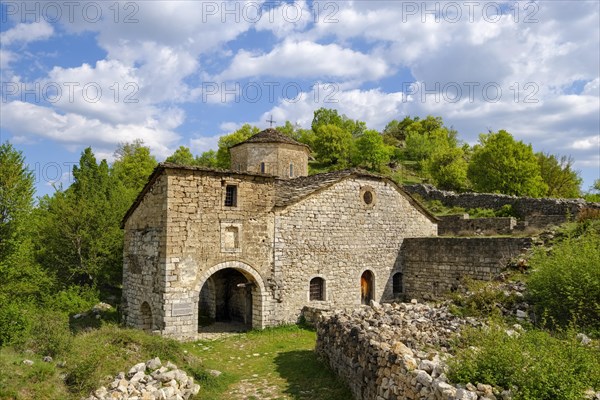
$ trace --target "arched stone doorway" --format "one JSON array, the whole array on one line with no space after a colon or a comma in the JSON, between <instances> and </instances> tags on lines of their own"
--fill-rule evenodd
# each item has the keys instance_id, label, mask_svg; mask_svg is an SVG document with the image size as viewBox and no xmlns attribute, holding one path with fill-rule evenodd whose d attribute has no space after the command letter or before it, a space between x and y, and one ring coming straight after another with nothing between
<instances>
[{"instance_id":1,"label":"arched stone doorway","mask_svg":"<svg viewBox=\"0 0 600 400\"><path fill-rule=\"evenodd\" d=\"M203 286L200 292L199 309L199 316L201 317L213 319L218 322L235 322L242 323L251 327L252 325L252 288L255 284L240 272L232 268L227 268L218 271L209 278Z\"/></svg>"},{"instance_id":2,"label":"arched stone doorway","mask_svg":"<svg viewBox=\"0 0 600 400\"><path fill-rule=\"evenodd\" d=\"M362 273L360 280L361 292L361 304L368 305L370 301L374 299L374 276L373 271L367 270Z\"/></svg>"},{"instance_id":3,"label":"arched stone doorway","mask_svg":"<svg viewBox=\"0 0 600 400\"><path fill-rule=\"evenodd\" d=\"M205 273L198 283L199 288L198 309L198 327L200 331L210 322L216 322L220 325L231 324L237 327L254 328L263 328L264 324L262 311L265 289L259 274L252 267L240 262L227 262L214 266Z\"/></svg>"},{"instance_id":4,"label":"arched stone doorway","mask_svg":"<svg viewBox=\"0 0 600 400\"><path fill-rule=\"evenodd\" d=\"M141 329L145 330L146 331L151 331L153 328L153 320L151 308L148 302L143 302L140 309L141 321Z\"/></svg>"}]
</instances>

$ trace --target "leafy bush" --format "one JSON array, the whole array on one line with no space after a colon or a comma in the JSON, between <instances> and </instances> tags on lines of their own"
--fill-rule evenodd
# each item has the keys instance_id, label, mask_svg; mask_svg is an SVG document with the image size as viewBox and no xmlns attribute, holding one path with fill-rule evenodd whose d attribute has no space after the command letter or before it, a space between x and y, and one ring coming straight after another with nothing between
<instances>
[{"instance_id":1,"label":"leafy bush","mask_svg":"<svg viewBox=\"0 0 600 400\"><path fill-rule=\"evenodd\" d=\"M518 300L516 293L507 293L499 287L497 283L473 280L468 278L464 280L463 285L467 287L467 293L454 293L450 296L454 303L453 312L458 315L467 316L482 317L501 316L501 307L510 309Z\"/></svg>"},{"instance_id":2,"label":"leafy bush","mask_svg":"<svg viewBox=\"0 0 600 400\"><path fill-rule=\"evenodd\" d=\"M31 311L33 307L26 303L12 301L4 297L0 297L0 346L5 346L11 344L22 344L26 339L32 324Z\"/></svg>"},{"instance_id":3,"label":"leafy bush","mask_svg":"<svg viewBox=\"0 0 600 400\"><path fill-rule=\"evenodd\" d=\"M600 236L594 232L588 232L578 238L568 238L556 244L550 252L537 251L530 260L530 264L533 270L528 282L529 293L539 315L545 317L545 323L551 327L565 327L574 322L591 332L600 332Z\"/></svg>"},{"instance_id":4,"label":"leafy bush","mask_svg":"<svg viewBox=\"0 0 600 400\"><path fill-rule=\"evenodd\" d=\"M66 289L60 291L45 300L47 307L56 310L71 314L82 312L90 309L99 302L99 293L97 289L92 288L85 286L71 286Z\"/></svg>"},{"instance_id":5,"label":"leafy bush","mask_svg":"<svg viewBox=\"0 0 600 400\"><path fill-rule=\"evenodd\" d=\"M483 330L473 329L465 332L461 346L465 346L450 362L449 379L456 383L484 383L512 391L514 400L581 400L586 389L600 390L600 350L596 347L582 346L577 340L573 332L567 334L564 340L553 337L546 332L534 330L510 336L499 325Z\"/></svg>"},{"instance_id":6,"label":"leafy bush","mask_svg":"<svg viewBox=\"0 0 600 400\"><path fill-rule=\"evenodd\" d=\"M70 350L73 338L69 326L69 319L67 314L61 312L49 310L39 310L34 321L33 321L28 342L26 346L41 356L49 355L53 357L64 354Z\"/></svg>"}]
</instances>

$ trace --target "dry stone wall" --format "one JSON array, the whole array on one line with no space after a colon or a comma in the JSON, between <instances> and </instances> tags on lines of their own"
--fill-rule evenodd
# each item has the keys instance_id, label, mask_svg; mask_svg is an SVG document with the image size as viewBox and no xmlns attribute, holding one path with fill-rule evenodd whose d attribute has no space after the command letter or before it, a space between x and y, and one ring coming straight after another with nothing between
<instances>
[{"instance_id":1,"label":"dry stone wall","mask_svg":"<svg viewBox=\"0 0 600 400\"><path fill-rule=\"evenodd\" d=\"M529 238L518 238L514 237L498 238L439 238L412 238L404 240L400 252L405 296L412 298L431 298L458 289L463 278L468 277L479 280L489 280L500 273L506 266L509 261L517 257L531 247L533 241Z\"/></svg>"},{"instance_id":2,"label":"dry stone wall","mask_svg":"<svg viewBox=\"0 0 600 400\"><path fill-rule=\"evenodd\" d=\"M479 322L471 318L461 319L451 314L446 306L435 307L424 304L382 304L372 303L372 307L365 306L351 312L338 311L323 315L317 323L317 337L316 352L350 388L356 400L483 400L511 398L508 393L494 393L491 386L483 385L463 387L450 384L446 376L447 369L446 362L450 338L465 326L481 326Z\"/></svg>"},{"instance_id":3,"label":"dry stone wall","mask_svg":"<svg viewBox=\"0 0 600 400\"><path fill-rule=\"evenodd\" d=\"M531 216L543 215L560 216L575 216L584 208L595 208L600 209L600 203L589 203L582 199L564 199L520 197L498 194L476 193L462 193L458 194L453 192L440 190L431 185L423 184L418 184L414 185L407 185L403 187L409 193L418 195L426 201L436 200L441 202L448 207L461 207L467 209L482 208L498 210L505 205L511 205L523 220Z\"/></svg>"},{"instance_id":4,"label":"dry stone wall","mask_svg":"<svg viewBox=\"0 0 600 400\"><path fill-rule=\"evenodd\" d=\"M277 314L282 322L294 322L305 305L322 308L356 306L361 303L361 275L366 269L374 273L374 298L379 301L393 298L392 275L400 270L398 255L405 237L435 236L437 232L437 225L410 203L394 184L382 180L363 178L353 178L344 180L317 193L306 199L276 212L274 277L278 285L278 295L283 301L277 304ZM325 299L309 301L309 283L315 276L325 280ZM364 197L367 191L371 192L372 200L368 205Z\"/></svg>"},{"instance_id":5,"label":"dry stone wall","mask_svg":"<svg viewBox=\"0 0 600 400\"><path fill-rule=\"evenodd\" d=\"M477 234L492 232L498 234L511 234L517 225L516 219L512 217L488 218L479 218L471 219L468 214L459 214L440 217L440 221L438 224L438 233L440 236L447 235L454 235L466 232Z\"/></svg>"}]
</instances>

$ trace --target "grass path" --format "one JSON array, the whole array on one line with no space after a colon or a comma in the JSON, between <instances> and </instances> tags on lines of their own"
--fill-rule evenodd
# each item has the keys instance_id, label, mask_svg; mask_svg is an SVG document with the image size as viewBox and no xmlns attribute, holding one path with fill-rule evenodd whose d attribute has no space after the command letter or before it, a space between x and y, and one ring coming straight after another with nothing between
<instances>
[{"instance_id":1,"label":"grass path","mask_svg":"<svg viewBox=\"0 0 600 400\"><path fill-rule=\"evenodd\" d=\"M202 388L198 397L203 400L276 400L348 400L352 398L348 389L316 356L313 350L316 338L315 332L295 326L289 326L258 331L254 331L214 341L200 341L186 345L189 352L200 359L203 367L223 372L220 376L214 377L209 374L200 382Z\"/></svg>"}]
</instances>

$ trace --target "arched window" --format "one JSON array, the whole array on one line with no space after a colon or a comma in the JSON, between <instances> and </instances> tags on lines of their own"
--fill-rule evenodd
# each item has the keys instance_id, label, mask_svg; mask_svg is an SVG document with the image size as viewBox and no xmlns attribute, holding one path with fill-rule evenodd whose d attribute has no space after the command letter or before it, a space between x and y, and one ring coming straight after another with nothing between
<instances>
[{"instance_id":1,"label":"arched window","mask_svg":"<svg viewBox=\"0 0 600 400\"><path fill-rule=\"evenodd\" d=\"M314 277L310 282L309 296L309 300L312 301L316 300L321 301L325 300L325 283L324 279L319 277Z\"/></svg>"},{"instance_id":2,"label":"arched window","mask_svg":"<svg viewBox=\"0 0 600 400\"><path fill-rule=\"evenodd\" d=\"M294 177L294 168L293 163L290 163L289 168L289 176L290 178Z\"/></svg>"},{"instance_id":3,"label":"arched window","mask_svg":"<svg viewBox=\"0 0 600 400\"><path fill-rule=\"evenodd\" d=\"M393 294L395 295L404 293L403 292L403 274L399 272L393 275Z\"/></svg>"},{"instance_id":4,"label":"arched window","mask_svg":"<svg viewBox=\"0 0 600 400\"><path fill-rule=\"evenodd\" d=\"M262 162L260 164L260 171L261 173L265 173L266 167L265 169L265 164L266 163Z\"/></svg>"},{"instance_id":5,"label":"arched window","mask_svg":"<svg viewBox=\"0 0 600 400\"><path fill-rule=\"evenodd\" d=\"M374 299L374 273L366 269L361 276L360 284L361 288L361 304L365 305L369 305L370 301Z\"/></svg>"}]
</instances>

